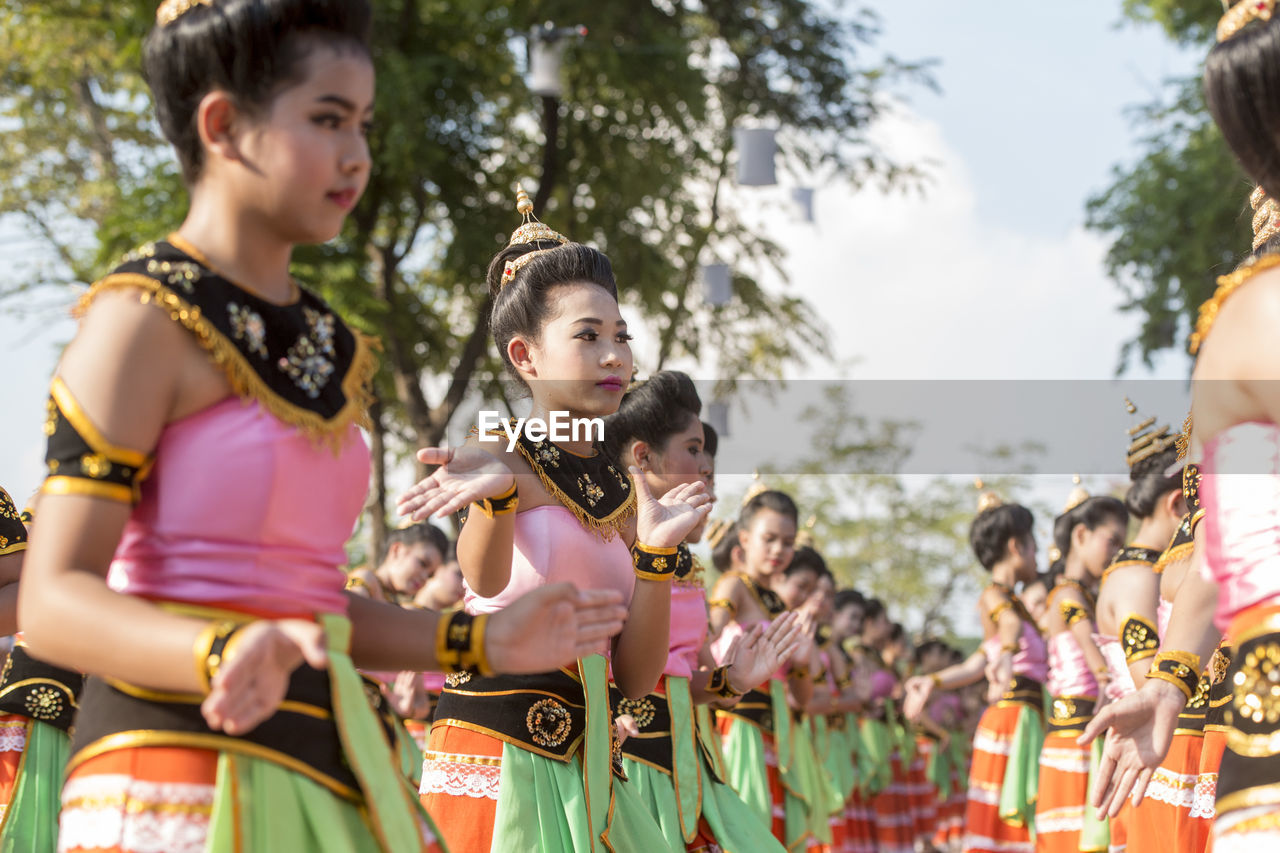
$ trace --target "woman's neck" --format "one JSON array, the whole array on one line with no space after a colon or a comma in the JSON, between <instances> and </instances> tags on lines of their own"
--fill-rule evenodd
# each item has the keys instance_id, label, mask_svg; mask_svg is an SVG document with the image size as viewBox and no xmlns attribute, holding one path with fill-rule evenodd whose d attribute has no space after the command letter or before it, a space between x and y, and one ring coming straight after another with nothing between
<instances>
[{"instance_id":1,"label":"woman's neck","mask_svg":"<svg viewBox=\"0 0 1280 853\"><path fill-rule=\"evenodd\" d=\"M1136 547L1141 547L1158 550L1163 550L1172 536L1172 531L1165 535L1166 524L1158 517L1154 515L1142 521L1136 534L1131 544Z\"/></svg>"},{"instance_id":2,"label":"woman's neck","mask_svg":"<svg viewBox=\"0 0 1280 853\"><path fill-rule=\"evenodd\" d=\"M1002 561L993 566L992 571L992 581L1011 590L1016 586L1017 578L1017 565L1011 561Z\"/></svg>"},{"instance_id":3,"label":"woman's neck","mask_svg":"<svg viewBox=\"0 0 1280 853\"><path fill-rule=\"evenodd\" d=\"M213 187L193 189L192 205L177 233L201 252L213 267L240 286L269 301L283 304L293 300L295 293L289 269L293 246L246 212L237 210Z\"/></svg>"},{"instance_id":4,"label":"woman's neck","mask_svg":"<svg viewBox=\"0 0 1280 853\"><path fill-rule=\"evenodd\" d=\"M1092 579L1083 561L1074 561L1069 557L1066 566L1063 572L1063 577L1081 583L1087 583Z\"/></svg>"}]
</instances>

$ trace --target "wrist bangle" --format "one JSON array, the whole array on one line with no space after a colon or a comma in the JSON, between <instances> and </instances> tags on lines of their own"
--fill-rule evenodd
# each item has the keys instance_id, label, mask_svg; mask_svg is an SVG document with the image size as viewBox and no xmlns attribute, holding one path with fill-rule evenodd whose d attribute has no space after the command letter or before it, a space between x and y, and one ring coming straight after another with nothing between
<instances>
[{"instance_id":1,"label":"wrist bangle","mask_svg":"<svg viewBox=\"0 0 1280 853\"><path fill-rule=\"evenodd\" d=\"M1001 652L1008 652L1012 654L1016 654L1021 650L1021 646L1019 642L1004 644L1001 648Z\"/></svg>"},{"instance_id":2,"label":"wrist bangle","mask_svg":"<svg viewBox=\"0 0 1280 853\"><path fill-rule=\"evenodd\" d=\"M928 676L935 689L944 689L941 677L937 673L933 673Z\"/></svg>"},{"instance_id":3,"label":"wrist bangle","mask_svg":"<svg viewBox=\"0 0 1280 853\"><path fill-rule=\"evenodd\" d=\"M197 677L203 694L207 695L211 689L211 682L220 667L227 650L227 646L232 636L241 626L233 620L210 621L199 633L193 645L193 654Z\"/></svg>"},{"instance_id":4,"label":"wrist bangle","mask_svg":"<svg viewBox=\"0 0 1280 853\"><path fill-rule=\"evenodd\" d=\"M645 545L637 541L631 548L634 569L636 577L643 580L662 582L669 582L674 578L678 548L674 546L666 548Z\"/></svg>"},{"instance_id":5,"label":"wrist bangle","mask_svg":"<svg viewBox=\"0 0 1280 853\"><path fill-rule=\"evenodd\" d=\"M1175 685L1185 694L1187 700L1191 699L1195 693L1199 683L1200 660L1198 654L1182 651L1162 651L1156 655L1151 669L1146 677L1166 681Z\"/></svg>"},{"instance_id":6,"label":"wrist bangle","mask_svg":"<svg viewBox=\"0 0 1280 853\"><path fill-rule=\"evenodd\" d=\"M808 679L811 677L811 672L807 666L795 665L790 670L789 676L793 678Z\"/></svg>"},{"instance_id":7,"label":"wrist bangle","mask_svg":"<svg viewBox=\"0 0 1280 853\"><path fill-rule=\"evenodd\" d=\"M506 492L498 496L483 499L473 502L486 517L491 519L497 515L504 515L514 513L518 505L518 494L515 481Z\"/></svg>"},{"instance_id":8,"label":"wrist bangle","mask_svg":"<svg viewBox=\"0 0 1280 853\"><path fill-rule=\"evenodd\" d=\"M725 699L730 699L740 697L744 693L731 687L728 677L728 666L722 666L712 670L707 687L707 691Z\"/></svg>"},{"instance_id":9,"label":"wrist bangle","mask_svg":"<svg viewBox=\"0 0 1280 853\"><path fill-rule=\"evenodd\" d=\"M459 610L441 617L437 628L436 643L437 661L443 671L476 673L488 677L494 673L487 657L485 638L489 614L472 615Z\"/></svg>"}]
</instances>

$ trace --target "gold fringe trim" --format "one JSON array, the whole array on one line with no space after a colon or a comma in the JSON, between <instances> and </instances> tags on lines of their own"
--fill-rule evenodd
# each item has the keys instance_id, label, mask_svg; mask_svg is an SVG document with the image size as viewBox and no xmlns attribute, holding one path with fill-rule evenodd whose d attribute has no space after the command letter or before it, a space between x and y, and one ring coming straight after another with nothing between
<instances>
[{"instance_id":1,"label":"gold fringe trim","mask_svg":"<svg viewBox=\"0 0 1280 853\"><path fill-rule=\"evenodd\" d=\"M1194 550L1194 541L1189 541L1168 548L1154 566L1155 574L1161 574L1169 567L1183 560L1190 559Z\"/></svg>"},{"instance_id":2,"label":"gold fringe trim","mask_svg":"<svg viewBox=\"0 0 1280 853\"><path fill-rule=\"evenodd\" d=\"M615 535L620 535L627 520L636 514L636 491L634 482L626 501L605 518L597 519L586 511L570 496L560 488L534 459L522 443L517 442L517 449L538 477L545 490L559 502L572 512L582 525L603 541L611 541Z\"/></svg>"},{"instance_id":3,"label":"gold fringe trim","mask_svg":"<svg viewBox=\"0 0 1280 853\"><path fill-rule=\"evenodd\" d=\"M1195 356L1203 342L1207 337L1217 317L1223 303L1241 287L1255 276L1280 264L1280 255L1270 254L1258 258L1231 273L1218 278L1216 291L1199 309L1196 327L1189 340L1189 353Z\"/></svg>"},{"instance_id":4,"label":"gold fringe trim","mask_svg":"<svg viewBox=\"0 0 1280 853\"><path fill-rule=\"evenodd\" d=\"M171 318L192 333L200 345L224 372L235 394L242 399L256 401L274 417L296 428L314 442L327 445L337 456L344 443L346 427L353 423L369 429L368 409L373 400L371 383L379 365L374 351L379 342L348 326L356 344L356 351L341 384L347 402L338 413L327 419L311 411L292 404L272 390L233 343L208 320L198 306L193 306L167 287L145 275L133 273L116 273L99 280L80 300L73 315L82 317L97 296L108 290L140 289L143 304L154 304L168 312Z\"/></svg>"}]
</instances>

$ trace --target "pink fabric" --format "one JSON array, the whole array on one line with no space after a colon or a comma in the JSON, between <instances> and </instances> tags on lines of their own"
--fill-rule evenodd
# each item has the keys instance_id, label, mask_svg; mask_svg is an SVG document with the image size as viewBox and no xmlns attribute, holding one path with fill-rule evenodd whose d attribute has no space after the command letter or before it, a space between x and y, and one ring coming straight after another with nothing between
<instances>
[{"instance_id":1,"label":"pink fabric","mask_svg":"<svg viewBox=\"0 0 1280 853\"><path fill-rule=\"evenodd\" d=\"M1237 424L1216 434L1205 444L1200 497L1204 509L1206 573L1219 585L1216 625L1224 632L1235 615L1254 606L1280 604L1280 455L1280 425L1253 422Z\"/></svg>"},{"instance_id":2,"label":"pink fabric","mask_svg":"<svg viewBox=\"0 0 1280 853\"><path fill-rule=\"evenodd\" d=\"M873 700L887 698L891 696L896 685L897 681L893 675L886 670L881 669L874 672L870 678L871 696Z\"/></svg>"},{"instance_id":3,"label":"pink fabric","mask_svg":"<svg viewBox=\"0 0 1280 853\"><path fill-rule=\"evenodd\" d=\"M480 597L465 583L464 606L469 613L491 613L504 609L525 593L545 585L568 581L573 583L580 589L615 589L623 595L623 605L629 605L634 591L635 573L629 549L620 535L605 541L584 528L571 511L561 505L545 505L517 512L515 520L514 549L510 580L501 593L489 598ZM602 641L600 653L607 653L609 641Z\"/></svg>"},{"instance_id":4,"label":"pink fabric","mask_svg":"<svg viewBox=\"0 0 1280 853\"><path fill-rule=\"evenodd\" d=\"M424 672L422 675L422 686L427 692L439 693L443 691L445 684L445 674L442 672Z\"/></svg>"},{"instance_id":5,"label":"pink fabric","mask_svg":"<svg viewBox=\"0 0 1280 853\"><path fill-rule=\"evenodd\" d=\"M1098 697L1098 686L1096 678L1090 669L1078 641L1072 631L1068 630L1050 637L1048 644L1048 656L1049 660L1047 688L1050 695L1054 697L1072 696L1077 697Z\"/></svg>"},{"instance_id":6,"label":"pink fabric","mask_svg":"<svg viewBox=\"0 0 1280 853\"><path fill-rule=\"evenodd\" d=\"M664 675L688 678L698 667L698 655L707 635L707 610L705 590L701 587L688 584L674 583L671 592L671 607L669 653Z\"/></svg>"},{"instance_id":7,"label":"pink fabric","mask_svg":"<svg viewBox=\"0 0 1280 853\"><path fill-rule=\"evenodd\" d=\"M1163 638L1166 634L1173 607L1173 603L1163 598L1160 598L1157 606L1157 629L1159 638Z\"/></svg>"},{"instance_id":8,"label":"pink fabric","mask_svg":"<svg viewBox=\"0 0 1280 853\"><path fill-rule=\"evenodd\" d=\"M1135 686L1125 659L1123 649L1118 638L1095 633L1093 639L1105 659L1110 676L1110 680L1105 691L1108 698L1114 701L1135 691Z\"/></svg>"},{"instance_id":9,"label":"pink fabric","mask_svg":"<svg viewBox=\"0 0 1280 853\"><path fill-rule=\"evenodd\" d=\"M1042 683L1046 680L1048 672L1048 652L1044 639L1032 624L1023 619L1019 641L1019 650L1013 655L1012 668L1014 676L1021 675ZM1001 653L1002 644L998 635L993 635L982 642L980 647L989 662L997 660Z\"/></svg>"},{"instance_id":10,"label":"pink fabric","mask_svg":"<svg viewBox=\"0 0 1280 853\"><path fill-rule=\"evenodd\" d=\"M197 603L223 603L280 614L345 613L345 546L365 501L370 467L368 449L358 428L353 424L339 454L314 442L254 404L232 397L164 428L157 449L157 462L126 525L108 575L108 585L121 593Z\"/></svg>"}]
</instances>

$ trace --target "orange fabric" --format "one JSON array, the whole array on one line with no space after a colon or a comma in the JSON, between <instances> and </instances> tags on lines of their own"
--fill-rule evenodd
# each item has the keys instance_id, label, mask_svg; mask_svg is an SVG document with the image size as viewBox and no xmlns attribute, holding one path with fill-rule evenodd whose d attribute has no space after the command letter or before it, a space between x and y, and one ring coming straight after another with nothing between
<instances>
[{"instance_id":1,"label":"orange fabric","mask_svg":"<svg viewBox=\"0 0 1280 853\"><path fill-rule=\"evenodd\" d=\"M847 846L848 853L875 853L875 843L874 815L868 802L856 786L845 808Z\"/></svg>"},{"instance_id":2,"label":"orange fabric","mask_svg":"<svg viewBox=\"0 0 1280 853\"><path fill-rule=\"evenodd\" d=\"M1194 811L1195 816L1190 819L1191 829L1188 835L1193 850L1202 850L1206 853L1211 853L1213 846L1213 829L1215 816L1207 816L1205 805L1215 800L1219 768L1226 745L1227 736L1224 730L1206 729L1201 749L1197 786L1197 801L1201 808Z\"/></svg>"},{"instance_id":3,"label":"orange fabric","mask_svg":"<svg viewBox=\"0 0 1280 853\"><path fill-rule=\"evenodd\" d=\"M444 793L423 793L420 799L435 823L438 831L446 846L453 851L489 851L492 845L493 828L496 818L496 799ZM432 727L427 747L427 752L479 757L501 758L504 743L497 738L454 726L438 724Z\"/></svg>"},{"instance_id":4,"label":"orange fabric","mask_svg":"<svg viewBox=\"0 0 1280 853\"><path fill-rule=\"evenodd\" d=\"M1226 636L1231 645L1237 645L1237 637L1262 623L1272 616L1280 613L1280 605L1253 606L1237 614L1230 623Z\"/></svg>"},{"instance_id":5,"label":"orange fabric","mask_svg":"<svg viewBox=\"0 0 1280 853\"><path fill-rule=\"evenodd\" d=\"M888 786L872 798L872 805L875 815L875 838L880 853L909 853L913 850L915 829L912 811L907 789L907 773L903 766L898 750L891 752L891 780Z\"/></svg>"},{"instance_id":6,"label":"orange fabric","mask_svg":"<svg viewBox=\"0 0 1280 853\"><path fill-rule=\"evenodd\" d=\"M925 736L921 735L916 738L916 753L907 772L908 796L912 814L916 842L927 843L933 836L937 828L939 817L938 790L929 780L927 772L929 762L937 746L936 742Z\"/></svg>"},{"instance_id":7,"label":"orange fabric","mask_svg":"<svg viewBox=\"0 0 1280 853\"><path fill-rule=\"evenodd\" d=\"M1028 827L1012 825L1000 819L998 803L1008 761L1008 755L1022 706L1016 703L1004 704L998 703L987 708L979 722L974 742L965 815L965 837L964 850L968 853L1017 853L1033 849Z\"/></svg>"},{"instance_id":8,"label":"orange fabric","mask_svg":"<svg viewBox=\"0 0 1280 853\"><path fill-rule=\"evenodd\" d=\"M1157 769L1141 804L1131 812L1128 834L1128 853L1168 853L1172 851L1190 851L1188 837L1193 831L1190 815L1191 802L1198 779L1202 735L1176 734L1173 739L1168 754Z\"/></svg>"},{"instance_id":9,"label":"orange fabric","mask_svg":"<svg viewBox=\"0 0 1280 853\"><path fill-rule=\"evenodd\" d=\"M1036 818L1037 835L1035 841L1036 853L1078 853L1088 794L1088 767L1091 748L1079 746L1075 742L1078 735L1070 733L1051 733L1046 735L1041 757ZM1077 761L1080 769L1073 766Z\"/></svg>"},{"instance_id":10,"label":"orange fabric","mask_svg":"<svg viewBox=\"0 0 1280 853\"><path fill-rule=\"evenodd\" d=\"M23 754L22 748L0 752L0 805L7 805L11 799L17 780ZM4 731L6 741L15 741L19 730L23 732L23 741L25 746L25 734L30 720L25 716L14 714L2 714L0 718L0 730Z\"/></svg>"}]
</instances>

